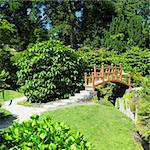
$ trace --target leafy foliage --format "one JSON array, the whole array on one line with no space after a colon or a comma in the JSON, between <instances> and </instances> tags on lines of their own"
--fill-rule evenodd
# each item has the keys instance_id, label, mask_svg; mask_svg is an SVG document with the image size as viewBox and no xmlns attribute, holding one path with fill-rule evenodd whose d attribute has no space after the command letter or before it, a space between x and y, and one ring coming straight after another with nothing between
<instances>
[{"instance_id":1,"label":"leafy foliage","mask_svg":"<svg viewBox=\"0 0 150 150\"><path fill-rule=\"evenodd\" d=\"M92 47L93 48L102 46L101 45L100 40L104 34L104 29L108 29L110 24L112 20L112 17L116 15L114 6L112 2L110 1L93 1L92 3L89 1L83 1L83 5L82 20L82 26L81 31L83 38L84 45Z\"/></svg>"},{"instance_id":2,"label":"leafy foliage","mask_svg":"<svg viewBox=\"0 0 150 150\"><path fill-rule=\"evenodd\" d=\"M14 24L9 23L7 20L3 19L2 19L0 23L0 29L3 30L1 29L5 30L9 30L12 34L13 33L15 29L14 28Z\"/></svg>"},{"instance_id":3,"label":"leafy foliage","mask_svg":"<svg viewBox=\"0 0 150 150\"><path fill-rule=\"evenodd\" d=\"M69 47L65 46L60 42L56 40L51 39L51 40L35 44L34 46L28 49L27 54L24 54L22 59L21 59L19 64L20 68L20 70L18 73L19 83L23 84L22 85L22 88L28 98L30 102L44 102L53 100L57 98L61 99L62 98L67 98L71 94L78 90L82 87L83 83L84 63L80 57L74 52L74 50Z\"/></svg>"},{"instance_id":4,"label":"leafy foliage","mask_svg":"<svg viewBox=\"0 0 150 150\"><path fill-rule=\"evenodd\" d=\"M49 117L45 117L39 120L39 116L35 115L33 116L32 116L30 120L27 121L20 124L21 123L15 123L6 131L1 132L0 135L0 143L3 143L0 147L2 150L5 149L20 149L24 150L29 149L36 149L34 150L43 149L47 149L52 150L56 149L60 150L64 149L65 150L72 150L72 149L76 150L80 149L81 150L86 150L91 149L91 144L87 142L82 134L78 132L76 133L70 130L69 126L68 128L62 121L61 123L55 122L50 118Z\"/></svg>"},{"instance_id":5,"label":"leafy foliage","mask_svg":"<svg viewBox=\"0 0 150 150\"><path fill-rule=\"evenodd\" d=\"M48 3L45 8L47 17L51 20L51 24L50 22L51 27L49 31L49 36L54 36L56 37L66 45L71 45L76 48L80 47L83 45L100 46L100 37L102 37L103 33L103 29L108 27L111 21L112 17L115 13L113 12L115 11L111 1L93 1L92 3L89 1L69 1L65 0L61 1L60 0L56 0L51 3Z\"/></svg>"},{"instance_id":6,"label":"leafy foliage","mask_svg":"<svg viewBox=\"0 0 150 150\"><path fill-rule=\"evenodd\" d=\"M149 47L148 43L148 37L149 30L148 25L148 21L146 21L139 16L132 16L129 21L126 19L124 15L120 15L120 16L113 19L110 27L108 31L105 32L105 36L104 37L101 41L102 46L104 47L108 47L111 49L113 49L119 53L119 54L126 51L130 47L138 45L140 47Z\"/></svg>"},{"instance_id":7,"label":"leafy foliage","mask_svg":"<svg viewBox=\"0 0 150 150\"><path fill-rule=\"evenodd\" d=\"M10 86L5 82L10 78L9 73L10 72L7 72L4 70L3 69L0 73L0 89L6 89L8 87Z\"/></svg>"},{"instance_id":8,"label":"leafy foliage","mask_svg":"<svg viewBox=\"0 0 150 150\"><path fill-rule=\"evenodd\" d=\"M107 106L113 107L113 104L108 100L109 96L105 96L103 100L102 101L102 105L106 105Z\"/></svg>"},{"instance_id":9,"label":"leafy foliage","mask_svg":"<svg viewBox=\"0 0 150 150\"><path fill-rule=\"evenodd\" d=\"M123 57L124 61L123 63L128 70L134 73L141 72L142 75L144 76L149 74L150 66L148 65L149 63L150 57L150 53L149 49L142 48L138 46L134 46L132 47L130 48L132 49L127 50L126 53L123 53Z\"/></svg>"},{"instance_id":10,"label":"leafy foliage","mask_svg":"<svg viewBox=\"0 0 150 150\"><path fill-rule=\"evenodd\" d=\"M13 61L11 59L12 56L9 50L1 49L0 50L0 88L5 88L10 87L15 88L16 86L17 79L16 72L16 66L15 66Z\"/></svg>"},{"instance_id":11,"label":"leafy foliage","mask_svg":"<svg viewBox=\"0 0 150 150\"><path fill-rule=\"evenodd\" d=\"M0 15L2 19L2 20L0 24L0 27L2 23L3 30L0 31L1 33L2 31L1 41L2 43L9 44L9 45L14 47L18 51L26 49L29 43L34 43L37 41L39 41L39 31L42 36L43 40L45 39L46 33L45 33L43 28L42 27L42 22L43 20L40 14L41 3L35 2L30 0L28 1L23 1L17 0L15 1L4 1L0 2ZM5 32L7 28L7 33L5 36ZM4 27L4 23L6 24ZM10 27L12 28L10 31ZM13 30L13 35L12 33Z\"/></svg>"},{"instance_id":12,"label":"leafy foliage","mask_svg":"<svg viewBox=\"0 0 150 150\"><path fill-rule=\"evenodd\" d=\"M135 96L137 95L137 91L132 91L134 92L124 94L123 96L124 102L124 106L126 110L127 104L130 108L131 112L135 114L136 105L136 101L135 103L134 101L136 97Z\"/></svg>"},{"instance_id":13,"label":"leafy foliage","mask_svg":"<svg viewBox=\"0 0 150 150\"><path fill-rule=\"evenodd\" d=\"M10 36L13 32L14 34L15 29L14 28L14 24L9 23L6 19L1 19L0 22L0 47L2 48L4 44L8 44L10 42L11 38L11 36Z\"/></svg>"},{"instance_id":14,"label":"leafy foliage","mask_svg":"<svg viewBox=\"0 0 150 150\"><path fill-rule=\"evenodd\" d=\"M150 56L150 52L148 49L139 47L140 46L133 46L129 49L128 47L126 50L126 52L119 54L114 50L104 48L96 49L91 49L88 47L83 47L78 50L79 54L84 58L88 65L87 72L92 70L93 69L93 65L95 64L100 67L102 63L107 64L105 65L110 65L112 64L117 65L121 63L122 63L123 67L123 70L126 72L131 72L131 76L134 83L138 84L141 82L140 79L141 77L139 76L143 75L144 76L149 74L150 66L146 64L149 64Z\"/></svg>"},{"instance_id":15,"label":"leafy foliage","mask_svg":"<svg viewBox=\"0 0 150 150\"><path fill-rule=\"evenodd\" d=\"M117 15L123 14L127 19L129 19L133 16L137 15L142 16L142 17L147 19L148 18L149 8L149 1L147 0L124 0L126 1L120 0L112 0L113 4L114 3L116 14L117 12Z\"/></svg>"},{"instance_id":16,"label":"leafy foliage","mask_svg":"<svg viewBox=\"0 0 150 150\"><path fill-rule=\"evenodd\" d=\"M143 77L143 90L141 91L140 98L138 105L138 123L137 121L138 126L138 130L141 135L144 139L145 140L148 142L148 146L150 143L150 120L149 122L150 118L150 88L149 90L150 84L150 79L149 77L145 77L144 79Z\"/></svg>"}]
</instances>

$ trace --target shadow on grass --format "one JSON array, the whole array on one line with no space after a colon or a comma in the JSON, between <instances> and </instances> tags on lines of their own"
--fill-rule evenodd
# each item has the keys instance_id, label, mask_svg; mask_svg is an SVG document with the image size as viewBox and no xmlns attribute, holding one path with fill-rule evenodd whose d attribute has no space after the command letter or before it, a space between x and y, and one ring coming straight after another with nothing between
<instances>
[{"instance_id":1,"label":"shadow on grass","mask_svg":"<svg viewBox=\"0 0 150 150\"><path fill-rule=\"evenodd\" d=\"M1 117L0 120L0 130L8 127L11 125L12 125L13 121L17 119L17 117L12 115L7 115L9 116Z\"/></svg>"}]
</instances>

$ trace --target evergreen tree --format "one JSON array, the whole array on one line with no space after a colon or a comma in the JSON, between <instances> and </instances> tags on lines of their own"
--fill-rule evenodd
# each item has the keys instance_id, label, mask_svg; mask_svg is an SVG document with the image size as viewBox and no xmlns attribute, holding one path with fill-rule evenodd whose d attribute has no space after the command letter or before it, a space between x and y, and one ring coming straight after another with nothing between
<instances>
[{"instance_id":1,"label":"evergreen tree","mask_svg":"<svg viewBox=\"0 0 150 150\"><path fill-rule=\"evenodd\" d=\"M56 0L58 1L51 2L48 8L46 9L49 9L48 14L49 19L51 20L51 24L52 28L49 31L49 36L55 37L62 41L65 45L72 45L73 47L77 47L77 43L78 45L81 41L80 29L80 19L76 14L77 11L81 11L81 7L80 3L82 2L78 1L69 1L69 2L66 0L62 1Z\"/></svg>"},{"instance_id":2,"label":"evergreen tree","mask_svg":"<svg viewBox=\"0 0 150 150\"><path fill-rule=\"evenodd\" d=\"M101 41L102 46L106 47L110 47L110 48L115 50L119 53L120 53L124 52L127 48L138 45L140 47L144 47L149 48L149 34L148 36L149 30L148 23L148 18L144 17L144 13L146 16L146 11L147 3L144 1L137 2L137 0L131 1L132 0L128 0L126 1L120 1L123 5L124 6L119 9L116 9L117 11L121 13L121 15L119 15L115 18L113 20L108 31L105 31L105 33L104 37ZM116 6L120 6L118 5L116 4ZM142 13L143 11L143 15Z\"/></svg>"},{"instance_id":3,"label":"evergreen tree","mask_svg":"<svg viewBox=\"0 0 150 150\"><path fill-rule=\"evenodd\" d=\"M100 38L102 37L103 33L103 29L108 27L112 19L112 16L115 15L114 11L115 11L113 6L111 2L109 1L92 1L92 3L89 1L65 1L67 0L61 1L57 0L47 5L48 13L47 12L49 19L50 17L52 27L49 31L49 36L54 36L60 39L64 44L69 45L76 47L80 46L84 44L89 45L93 44L93 47L96 43L96 46L100 46Z\"/></svg>"},{"instance_id":4,"label":"evergreen tree","mask_svg":"<svg viewBox=\"0 0 150 150\"><path fill-rule=\"evenodd\" d=\"M110 28L109 27L111 20L112 22L112 17L116 15L113 3L110 2L112 1L84 1L83 3L83 7L82 24L82 33L85 45L89 45L93 47L100 47L100 40L104 33L104 29Z\"/></svg>"}]
</instances>

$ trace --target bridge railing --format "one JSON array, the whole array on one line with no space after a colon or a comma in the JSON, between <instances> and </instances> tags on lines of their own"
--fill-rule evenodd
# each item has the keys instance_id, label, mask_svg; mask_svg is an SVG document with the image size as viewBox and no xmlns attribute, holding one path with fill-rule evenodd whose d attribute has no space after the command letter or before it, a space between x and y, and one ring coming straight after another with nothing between
<instances>
[{"instance_id":1,"label":"bridge railing","mask_svg":"<svg viewBox=\"0 0 150 150\"><path fill-rule=\"evenodd\" d=\"M96 83L98 81L104 82L105 81L117 81L115 82L119 81L122 82L128 86L131 87L131 77L129 73L127 73L123 74L122 65L121 63L120 66L121 67L117 67L112 65L108 67L104 67L104 64L102 64L101 68L97 68L95 64L94 67L94 69L92 73L90 74L92 75L89 75L85 74L85 88L89 86L92 86L93 89L95 89Z\"/></svg>"}]
</instances>

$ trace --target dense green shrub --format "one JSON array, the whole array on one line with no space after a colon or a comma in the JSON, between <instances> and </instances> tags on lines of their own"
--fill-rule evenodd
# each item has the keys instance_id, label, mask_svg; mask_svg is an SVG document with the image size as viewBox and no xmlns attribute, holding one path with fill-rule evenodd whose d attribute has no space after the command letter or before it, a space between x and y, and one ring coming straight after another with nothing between
<instances>
[{"instance_id":1,"label":"dense green shrub","mask_svg":"<svg viewBox=\"0 0 150 150\"><path fill-rule=\"evenodd\" d=\"M0 89L5 89L10 86L7 82L9 80L10 76L8 70L6 73L6 70L0 70Z\"/></svg>"},{"instance_id":2,"label":"dense green shrub","mask_svg":"<svg viewBox=\"0 0 150 150\"><path fill-rule=\"evenodd\" d=\"M150 70L150 66L148 65L149 63L150 57L150 53L149 49L142 48L138 46L133 46L129 49L124 53L123 52L123 57L124 63L123 63L126 69L134 73L138 73L136 72L143 74L141 75L145 75L144 76L149 74L148 70Z\"/></svg>"},{"instance_id":3,"label":"dense green shrub","mask_svg":"<svg viewBox=\"0 0 150 150\"><path fill-rule=\"evenodd\" d=\"M3 49L0 48L0 88L9 88L7 87L15 88L16 86L17 79L16 72L16 66L15 66L13 61L11 59L12 56L9 50Z\"/></svg>"},{"instance_id":4,"label":"dense green shrub","mask_svg":"<svg viewBox=\"0 0 150 150\"><path fill-rule=\"evenodd\" d=\"M26 54L24 54L22 59L20 60L19 64L20 70L18 73L19 83L22 84L22 89L30 102L45 102L53 100L57 98L62 99L60 98L65 98L69 97L69 95L78 90L83 86L84 67L84 63L82 59L75 53L75 51L68 46L64 46L60 41L51 39L50 40L35 44L35 45L28 49Z\"/></svg>"},{"instance_id":5,"label":"dense green shrub","mask_svg":"<svg viewBox=\"0 0 150 150\"><path fill-rule=\"evenodd\" d=\"M140 95L140 99L138 103L138 120L137 124L138 126L138 130L143 139L147 141L150 146L150 77L145 77L144 79L143 77L143 82L142 87L143 85L143 90L142 90Z\"/></svg>"},{"instance_id":6,"label":"dense green shrub","mask_svg":"<svg viewBox=\"0 0 150 150\"><path fill-rule=\"evenodd\" d=\"M80 48L78 52L79 52L87 63L88 66L87 71L88 72L92 70L93 69L93 65L95 64L99 67L100 67L102 62L103 63L106 65L110 65L113 64L119 66L119 65L121 62L123 66L123 70L126 72L130 72L131 74L132 80L132 84L133 82L139 85L141 82L141 75L145 75L144 76L149 74L150 66L148 65L150 58L150 52L148 49L142 48L138 46L132 46L131 48L127 48L125 52L121 54L117 54L117 51L104 48L96 49L94 49L94 50L87 47Z\"/></svg>"},{"instance_id":7,"label":"dense green shrub","mask_svg":"<svg viewBox=\"0 0 150 150\"><path fill-rule=\"evenodd\" d=\"M99 67L101 64L102 63L106 64L111 65L111 63L113 63L117 65L118 65L119 61L118 63L119 59L117 54L113 49L110 53L110 50L105 48L95 49L91 49L87 47L82 47L84 48L80 48L78 51L80 54L88 64L91 67L93 67L94 64L98 65ZM120 61L121 63L121 60Z\"/></svg>"},{"instance_id":8,"label":"dense green shrub","mask_svg":"<svg viewBox=\"0 0 150 150\"><path fill-rule=\"evenodd\" d=\"M5 150L9 149L13 149L32 150L30 149L38 150L42 150L46 149L51 150L79 150L86 150L91 149L91 144L87 142L82 134L78 132L74 132L70 130L70 128L63 123L64 122L60 123L55 122L50 118L49 117L45 117L41 119L37 115L33 115L30 120L27 121L22 123L18 123L16 122L10 127L6 131L2 131L0 134L0 140L1 146L0 144L0 149Z\"/></svg>"}]
</instances>

